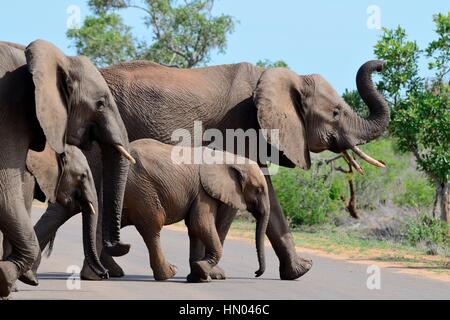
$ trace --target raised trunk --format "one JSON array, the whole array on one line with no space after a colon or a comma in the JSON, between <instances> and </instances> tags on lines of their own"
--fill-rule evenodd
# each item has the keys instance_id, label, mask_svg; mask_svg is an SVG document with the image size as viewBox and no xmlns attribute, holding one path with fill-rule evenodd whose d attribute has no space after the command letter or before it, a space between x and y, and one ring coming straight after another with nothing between
<instances>
[{"instance_id":1,"label":"raised trunk","mask_svg":"<svg viewBox=\"0 0 450 320\"><path fill-rule=\"evenodd\" d=\"M269 222L270 212L270 203L265 203L260 211L258 216L256 217L257 221L256 228L256 236L255 234L256 242L256 246L259 265L259 269L255 273L256 277L260 277L264 273L266 268L265 255L265 250L264 241L267 228Z\"/></svg>"},{"instance_id":2,"label":"raised trunk","mask_svg":"<svg viewBox=\"0 0 450 320\"><path fill-rule=\"evenodd\" d=\"M372 77L372 72L381 72L385 62L378 60L366 62L359 70L357 76L357 89L362 99L370 110L369 116L366 119L359 117L357 119L355 136L356 138L354 145L364 144L381 136L388 127L390 119L389 107L386 101L382 95L373 84Z\"/></svg>"},{"instance_id":3,"label":"raised trunk","mask_svg":"<svg viewBox=\"0 0 450 320\"><path fill-rule=\"evenodd\" d=\"M130 246L120 242L120 235L123 200L126 184L129 166L128 161L112 147L106 146L102 146L103 166L103 214L102 224L103 234L103 243L105 251L110 255L117 257L125 255L129 252Z\"/></svg>"}]
</instances>

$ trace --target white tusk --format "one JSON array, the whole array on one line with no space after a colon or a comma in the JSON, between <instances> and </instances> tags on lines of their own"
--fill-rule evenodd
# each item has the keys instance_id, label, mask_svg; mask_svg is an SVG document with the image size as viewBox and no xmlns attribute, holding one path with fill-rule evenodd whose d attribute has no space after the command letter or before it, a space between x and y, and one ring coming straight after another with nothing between
<instances>
[{"instance_id":1,"label":"white tusk","mask_svg":"<svg viewBox=\"0 0 450 320\"><path fill-rule=\"evenodd\" d=\"M88 202L89 207L91 211L91 213L94 217L96 214L96 212L94 207L92 203L90 202Z\"/></svg>"},{"instance_id":2,"label":"white tusk","mask_svg":"<svg viewBox=\"0 0 450 320\"><path fill-rule=\"evenodd\" d=\"M351 166L357 170L357 172L361 174L362 175L366 174L365 173L361 166L349 155L347 151L343 151L342 154L344 158Z\"/></svg>"},{"instance_id":3,"label":"white tusk","mask_svg":"<svg viewBox=\"0 0 450 320\"><path fill-rule=\"evenodd\" d=\"M355 146L355 147L352 148L352 151L362 159L371 164L377 167L381 168L385 168L386 166L386 165L377 160L374 159L369 156L362 151L362 150Z\"/></svg>"},{"instance_id":4,"label":"white tusk","mask_svg":"<svg viewBox=\"0 0 450 320\"><path fill-rule=\"evenodd\" d=\"M134 165L136 164L136 160L128 153L123 146L119 145L115 145L116 148L118 152L122 154L130 163Z\"/></svg>"}]
</instances>

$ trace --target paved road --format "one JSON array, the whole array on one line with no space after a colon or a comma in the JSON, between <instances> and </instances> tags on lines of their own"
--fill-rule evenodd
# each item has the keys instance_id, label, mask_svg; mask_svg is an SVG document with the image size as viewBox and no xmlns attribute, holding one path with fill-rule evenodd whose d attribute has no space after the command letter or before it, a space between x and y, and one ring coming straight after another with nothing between
<instances>
[{"instance_id":1,"label":"paved road","mask_svg":"<svg viewBox=\"0 0 450 320\"><path fill-rule=\"evenodd\" d=\"M166 230L161 237L168 260L178 266L179 272L175 279L165 282L154 282L149 266L147 251L137 231L133 227L123 230L123 241L133 244L130 255L117 259L128 275L123 279L98 282L81 282L81 290L67 290L67 280L73 270L68 270L68 266L82 264L81 229L81 217L75 217L59 231L52 258L44 260L39 271L40 286L35 288L19 284L20 292L13 294L13 299L226 299L353 299L450 299L450 283L432 280L415 276L398 273L393 269L381 269L381 290L367 290L367 266L308 254L303 254L314 260L315 265L308 275L297 281L278 281L278 265L276 257L271 247L267 247L267 272L259 279L253 279L253 272L258 268L253 242L232 240L226 242L223 259L221 264L227 271L230 278L225 281L217 281L207 284L187 284L184 279L188 273L188 238L185 232ZM34 208L34 221L38 218L42 210Z\"/></svg>"}]
</instances>

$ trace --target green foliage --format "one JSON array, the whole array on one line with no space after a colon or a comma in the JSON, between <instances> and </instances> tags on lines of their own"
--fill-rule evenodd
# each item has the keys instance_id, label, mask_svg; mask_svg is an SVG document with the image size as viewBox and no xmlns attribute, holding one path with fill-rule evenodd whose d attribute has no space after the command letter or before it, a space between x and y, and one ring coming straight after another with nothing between
<instances>
[{"instance_id":1,"label":"green foliage","mask_svg":"<svg viewBox=\"0 0 450 320\"><path fill-rule=\"evenodd\" d=\"M121 17L114 13L102 13L97 16L90 16L86 17L82 28L78 29L69 29L66 36L73 41L78 53L88 56L97 66L105 66L132 59L136 57L136 51L134 43L134 39L131 33L131 28L124 25Z\"/></svg>"},{"instance_id":2,"label":"green foliage","mask_svg":"<svg viewBox=\"0 0 450 320\"><path fill-rule=\"evenodd\" d=\"M327 180L325 176L321 176L298 169L293 169L279 168L279 173L273 176L273 182L276 193L285 214L293 226L322 224L327 221L327 216L339 208L339 201L336 197L336 191ZM317 166L313 170L317 170Z\"/></svg>"},{"instance_id":3,"label":"green foliage","mask_svg":"<svg viewBox=\"0 0 450 320\"><path fill-rule=\"evenodd\" d=\"M256 64L258 67L267 69L272 68L289 68L288 64L284 61L283 60L279 60L274 62L270 60L266 59L264 60L259 60Z\"/></svg>"},{"instance_id":4,"label":"green foliage","mask_svg":"<svg viewBox=\"0 0 450 320\"><path fill-rule=\"evenodd\" d=\"M429 62L429 69L433 69L436 70L436 77L438 82L443 82L445 77L449 73L450 69L450 12L448 12L447 15L440 13L434 16L433 19L436 25L436 32L438 35L438 39L431 42L426 50L427 56L429 58L433 58L433 60Z\"/></svg>"},{"instance_id":5,"label":"green foliage","mask_svg":"<svg viewBox=\"0 0 450 320\"><path fill-rule=\"evenodd\" d=\"M420 243L420 242L424 242L432 244L448 246L450 243L449 226L446 222L442 221L438 218L431 217L426 214L422 214L418 217L408 222L405 232L405 239L412 245L416 245Z\"/></svg>"},{"instance_id":6,"label":"green foliage","mask_svg":"<svg viewBox=\"0 0 450 320\"><path fill-rule=\"evenodd\" d=\"M409 177L405 177L402 181L404 192L400 193L394 197L394 204L400 207L407 207L419 209L427 209L431 207L433 203L434 195L434 188L428 181L424 179L420 179Z\"/></svg>"},{"instance_id":7,"label":"green foliage","mask_svg":"<svg viewBox=\"0 0 450 320\"><path fill-rule=\"evenodd\" d=\"M418 62L420 56L422 52L415 41L407 41L406 31L399 26L395 29L391 30L384 28L381 38L375 46L374 52L377 57L384 60L386 64L382 73L382 79L378 84L379 89L384 91L392 106L396 107L398 102L407 95L410 91L414 90L421 85L422 80L418 76L419 71Z\"/></svg>"},{"instance_id":8,"label":"green foliage","mask_svg":"<svg viewBox=\"0 0 450 320\"><path fill-rule=\"evenodd\" d=\"M70 30L67 35L74 42L79 54L84 54L101 65L116 63L131 58L152 60L164 64L189 68L207 63L210 59L210 52L215 49L224 54L227 44L227 35L234 31L235 20L230 16L226 15L213 16L212 11L214 0L193 0L189 1L167 0L143 0L139 1L123 0L90 0L89 5L95 15L87 18L80 30ZM131 28L125 25L117 12L128 8L140 10L143 14L144 25L151 31L151 38L140 41L132 37Z\"/></svg>"},{"instance_id":9,"label":"green foliage","mask_svg":"<svg viewBox=\"0 0 450 320\"><path fill-rule=\"evenodd\" d=\"M385 29L381 38L375 46L375 54L388 63L382 73L382 79L379 83L379 88L383 90L391 106L391 120L390 131L397 140L399 149L404 152L412 152L417 160L418 168L422 171L437 185L448 185L450 170L450 90L448 76L450 69L450 14L436 14L433 19L436 25L437 40L431 42L425 51L420 50L415 41L408 41L405 30L400 27L394 30ZM430 59L429 66L435 73L434 78L430 79L420 78L419 73L418 59L423 56ZM449 212L441 212L442 219L449 216ZM448 200L441 199L441 203ZM443 211L445 206L441 206Z\"/></svg>"}]
</instances>

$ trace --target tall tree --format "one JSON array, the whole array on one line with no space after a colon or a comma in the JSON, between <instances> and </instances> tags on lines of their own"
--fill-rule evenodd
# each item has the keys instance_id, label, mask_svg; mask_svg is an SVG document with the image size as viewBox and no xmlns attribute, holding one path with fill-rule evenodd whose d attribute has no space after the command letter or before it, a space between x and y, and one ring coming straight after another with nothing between
<instances>
[{"instance_id":1,"label":"tall tree","mask_svg":"<svg viewBox=\"0 0 450 320\"><path fill-rule=\"evenodd\" d=\"M397 140L400 150L413 153L417 161L418 168L425 173L436 186L436 200L433 214L439 209L441 218L450 223L449 203L450 199L449 181L450 167L450 91L449 87L450 33L450 14L436 14L433 18L436 25L437 40L431 42L424 52L419 48L416 42L408 40L405 30L399 27L394 30L384 29L384 33L375 46L375 54L380 58L385 60L387 64L378 87L383 90L391 105L392 117L390 131ZM418 61L423 55L430 60L428 68L434 72L434 77L428 78L420 77Z\"/></svg>"},{"instance_id":2,"label":"tall tree","mask_svg":"<svg viewBox=\"0 0 450 320\"><path fill-rule=\"evenodd\" d=\"M214 49L223 54L227 46L227 36L234 31L235 21L230 15L223 15L213 16L212 11L214 0L142 0L138 1L126 0L89 0L89 5L93 14L85 19L82 27L77 30L68 30L67 37L72 40L79 54L84 54L102 66L132 59L141 59L152 60L164 64L188 68L206 64L210 61L210 54ZM149 30L149 36L142 40L133 37L130 27L125 25L119 14L123 9L132 9L139 10L143 15L144 26Z\"/></svg>"}]
</instances>

